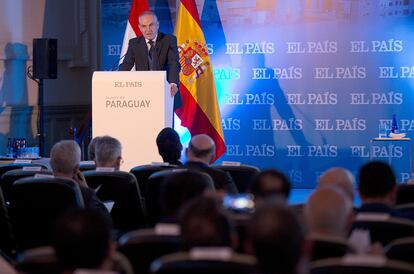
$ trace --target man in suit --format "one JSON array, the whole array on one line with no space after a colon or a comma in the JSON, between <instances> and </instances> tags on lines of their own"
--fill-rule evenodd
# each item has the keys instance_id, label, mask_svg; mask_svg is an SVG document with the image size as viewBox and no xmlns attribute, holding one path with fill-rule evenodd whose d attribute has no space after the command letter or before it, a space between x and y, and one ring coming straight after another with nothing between
<instances>
[{"instance_id":1,"label":"man in suit","mask_svg":"<svg viewBox=\"0 0 414 274\"><path fill-rule=\"evenodd\" d=\"M123 61L119 68L122 71L130 71L135 64L136 71L150 71L167 70L167 80L170 84L170 88L171 96L175 96L174 101L174 109L181 107L181 98L178 91L180 67L177 40L175 36L158 32L159 24L156 14L150 11L144 11L139 17L139 28L143 35L141 36L130 40L127 52Z\"/></svg>"},{"instance_id":2,"label":"man in suit","mask_svg":"<svg viewBox=\"0 0 414 274\"><path fill-rule=\"evenodd\" d=\"M230 175L228 173L209 166L213 161L215 157L215 145L214 140L207 135L203 134L200 134L193 137L192 138L186 151L187 159L185 166L190 169L193 169L204 172L210 175L214 182L216 190L219 191L231 194L239 193L234 182Z\"/></svg>"},{"instance_id":3,"label":"man in suit","mask_svg":"<svg viewBox=\"0 0 414 274\"><path fill-rule=\"evenodd\" d=\"M79 185L82 196L85 204L85 208L94 209L98 210L104 216L109 220L111 220L111 217L105 206L98 198L95 193L93 189L89 188L83 175L79 170L80 161L81 157L81 150L78 144L71 140L62 140L57 143L52 147L50 155L50 163L55 177L60 177L74 180Z\"/></svg>"}]
</instances>

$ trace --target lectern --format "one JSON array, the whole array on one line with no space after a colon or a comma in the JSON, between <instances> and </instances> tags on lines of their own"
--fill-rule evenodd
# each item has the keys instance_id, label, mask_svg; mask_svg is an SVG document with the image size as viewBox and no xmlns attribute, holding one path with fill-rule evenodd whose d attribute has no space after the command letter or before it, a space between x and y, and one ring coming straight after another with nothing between
<instances>
[{"instance_id":1,"label":"lectern","mask_svg":"<svg viewBox=\"0 0 414 274\"><path fill-rule=\"evenodd\" d=\"M94 72L92 82L92 128L93 136L109 135L118 139L122 143L124 164L120 166L122 170L129 171L133 166L163 161L159 155L156 144L156 137L160 130L166 127L171 127L173 116L173 99L170 94L170 90L165 71L117 71L115 72Z\"/></svg>"}]
</instances>

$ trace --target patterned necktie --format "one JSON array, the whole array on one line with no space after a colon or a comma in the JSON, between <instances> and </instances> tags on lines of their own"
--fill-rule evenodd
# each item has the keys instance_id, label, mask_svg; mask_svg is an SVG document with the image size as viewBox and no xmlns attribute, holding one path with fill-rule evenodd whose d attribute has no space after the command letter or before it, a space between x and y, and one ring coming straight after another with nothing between
<instances>
[{"instance_id":1,"label":"patterned necktie","mask_svg":"<svg viewBox=\"0 0 414 274\"><path fill-rule=\"evenodd\" d=\"M150 46L149 51L148 59L149 65L149 70L154 71L154 70L158 70L158 63L156 51L155 47L154 42L153 40L149 40L148 42Z\"/></svg>"}]
</instances>

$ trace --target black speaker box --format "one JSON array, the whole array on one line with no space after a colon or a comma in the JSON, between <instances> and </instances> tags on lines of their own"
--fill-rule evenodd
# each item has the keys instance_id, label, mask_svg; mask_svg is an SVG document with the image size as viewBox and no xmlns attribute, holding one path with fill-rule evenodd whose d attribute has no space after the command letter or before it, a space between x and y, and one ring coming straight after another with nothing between
<instances>
[{"instance_id":1,"label":"black speaker box","mask_svg":"<svg viewBox=\"0 0 414 274\"><path fill-rule=\"evenodd\" d=\"M57 39L38 38L40 39L33 39L33 77L37 79L57 79Z\"/></svg>"}]
</instances>

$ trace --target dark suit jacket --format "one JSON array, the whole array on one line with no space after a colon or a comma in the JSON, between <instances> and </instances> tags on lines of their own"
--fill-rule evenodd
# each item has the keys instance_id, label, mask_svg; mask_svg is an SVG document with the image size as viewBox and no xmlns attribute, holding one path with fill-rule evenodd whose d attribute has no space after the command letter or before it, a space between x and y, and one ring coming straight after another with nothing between
<instances>
[{"instance_id":1,"label":"dark suit jacket","mask_svg":"<svg viewBox=\"0 0 414 274\"><path fill-rule=\"evenodd\" d=\"M238 193L237 187L236 186L232 178L228 173L221 170L216 169L205 164L201 162L189 161L184 165L184 167L195 170L204 172L210 175L214 182L215 188L220 190L224 190L228 193L230 194L234 194Z\"/></svg>"},{"instance_id":2,"label":"dark suit jacket","mask_svg":"<svg viewBox=\"0 0 414 274\"><path fill-rule=\"evenodd\" d=\"M84 205L86 209L91 209L99 211L107 220L110 223L112 223L112 218L104 204L102 203L96 195L94 190L90 188L86 187L80 186L80 190L84 201Z\"/></svg>"},{"instance_id":3,"label":"dark suit jacket","mask_svg":"<svg viewBox=\"0 0 414 274\"><path fill-rule=\"evenodd\" d=\"M414 212L404 212L390 207L384 204L380 203L368 203L360 206L360 208L356 209L357 214L358 213L383 213L388 214L393 217L405 218L406 219L414 220Z\"/></svg>"},{"instance_id":4,"label":"dark suit jacket","mask_svg":"<svg viewBox=\"0 0 414 274\"><path fill-rule=\"evenodd\" d=\"M180 81L179 79L180 67L178 50L176 37L172 35L169 35L159 32L157 38L155 45L155 49L157 53L159 62L157 70L163 70L167 71L167 81L170 83L176 83L178 88ZM120 71L130 71L135 64L136 71L149 71L148 56L148 48L144 36L139 36L141 37L134 38L129 41L129 45L124 59L119 68ZM181 107L181 97L178 91L174 99L174 109Z\"/></svg>"}]
</instances>

